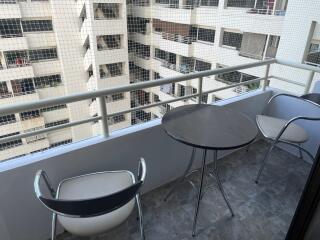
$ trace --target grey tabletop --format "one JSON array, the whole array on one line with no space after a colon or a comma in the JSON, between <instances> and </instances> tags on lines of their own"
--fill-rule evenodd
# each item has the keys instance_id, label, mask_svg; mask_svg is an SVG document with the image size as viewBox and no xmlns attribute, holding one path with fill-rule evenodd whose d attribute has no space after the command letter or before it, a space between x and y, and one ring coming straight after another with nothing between
<instances>
[{"instance_id":1,"label":"grey tabletop","mask_svg":"<svg viewBox=\"0 0 320 240\"><path fill-rule=\"evenodd\" d=\"M218 150L223 150L239 148L244 146L252 142L258 134L258 130L255 123L250 118L243 114L236 111L230 110L224 107L204 104L193 104L175 108L166 113L162 119L162 125L167 134L176 140L191 146L200 148Z\"/></svg>"}]
</instances>

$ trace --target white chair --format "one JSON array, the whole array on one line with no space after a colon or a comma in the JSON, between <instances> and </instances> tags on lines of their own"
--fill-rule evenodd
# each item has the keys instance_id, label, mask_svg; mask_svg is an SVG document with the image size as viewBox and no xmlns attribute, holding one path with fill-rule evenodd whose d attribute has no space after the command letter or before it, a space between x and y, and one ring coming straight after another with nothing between
<instances>
[{"instance_id":1,"label":"white chair","mask_svg":"<svg viewBox=\"0 0 320 240\"><path fill-rule=\"evenodd\" d=\"M34 189L37 197L46 208L53 212L52 219L52 229L51 238L54 240L56 233L56 221L58 220L65 230L75 235L82 236L89 236L99 234L115 227L122 223L129 217L133 210L136 201L138 209L140 228L141 239L144 239L143 219L139 195L139 191L145 180L146 174L146 164L142 157L139 164L137 182L132 172L123 170L121 171L110 171L94 173L79 176L66 179L60 182L57 191L54 190L45 171L39 170L36 174L34 182ZM41 179L43 179L51 194L51 198L44 197L40 189Z\"/></svg>"},{"instance_id":2,"label":"white chair","mask_svg":"<svg viewBox=\"0 0 320 240\"><path fill-rule=\"evenodd\" d=\"M308 141L308 135L305 129L294 122L299 120L318 121L320 120L320 114L319 117L309 116L300 116L302 115L295 116L288 120L269 116L265 115L265 110L276 98L281 97L293 98L299 101L303 101L306 105L311 105L316 108L320 110L320 106L315 100L320 98L315 96L315 94L309 94L301 96L301 97L293 95L287 94L279 94L272 97L269 101L266 107L262 113L262 115L256 115L256 121L257 125L260 131L265 138L271 142L271 145L266 154L263 160L256 179L255 182L258 183L260 177L265 165L268 160L273 149L278 143L284 143L294 147L298 148L300 153L300 157L302 158L302 152L305 152L311 159L315 159L314 158L311 153L302 147L302 143Z\"/></svg>"}]
</instances>

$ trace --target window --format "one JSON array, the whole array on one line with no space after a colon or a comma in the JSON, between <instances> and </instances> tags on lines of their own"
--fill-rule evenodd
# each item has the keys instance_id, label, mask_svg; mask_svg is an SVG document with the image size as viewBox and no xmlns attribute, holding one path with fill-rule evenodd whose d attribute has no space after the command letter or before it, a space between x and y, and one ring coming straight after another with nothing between
<instances>
[{"instance_id":1,"label":"window","mask_svg":"<svg viewBox=\"0 0 320 240\"><path fill-rule=\"evenodd\" d=\"M239 33L225 31L223 33L223 41L222 45L229 46L236 48L237 50L241 48L242 39L242 35L243 34Z\"/></svg>"},{"instance_id":2,"label":"window","mask_svg":"<svg viewBox=\"0 0 320 240\"><path fill-rule=\"evenodd\" d=\"M23 36L20 24L20 20L18 19L0 19L0 37L3 38L21 37Z\"/></svg>"},{"instance_id":3,"label":"window","mask_svg":"<svg viewBox=\"0 0 320 240\"><path fill-rule=\"evenodd\" d=\"M218 6L219 4L219 0L201 0L200 2L200 6Z\"/></svg>"},{"instance_id":4,"label":"window","mask_svg":"<svg viewBox=\"0 0 320 240\"><path fill-rule=\"evenodd\" d=\"M38 110L32 110L34 111L29 111L20 113L20 117L22 121L23 121L34 118L40 117L40 111Z\"/></svg>"},{"instance_id":5,"label":"window","mask_svg":"<svg viewBox=\"0 0 320 240\"><path fill-rule=\"evenodd\" d=\"M0 116L0 125L4 125L16 122L16 118L14 114L9 114L11 115Z\"/></svg>"},{"instance_id":6,"label":"window","mask_svg":"<svg viewBox=\"0 0 320 240\"><path fill-rule=\"evenodd\" d=\"M155 94L153 94L153 102L160 102L161 101L159 97L159 95Z\"/></svg>"},{"instance_id":7,"label":"window","mask_svg":"<svg viewBox=\"0 0 320 240\"><path fill-rule=\"evenodd\" d=\"M121 36L119 35L107 35L103 36L98 36L97 39L97 48L99 51L109 49L120 49L121 47Z\"/></svg>"},{"instance_id":8,"label":"window","mask_svg":"<svg viewBox=\"0 0 320 240\"><path fill-rule=\"evenodd\" d=\"M100 78L102 78L113 77L122 75L123 71L123 63L113 63L111 64L101 65L100 68Z\"/></svg>"},{"instance_id":9,"label":"window","mask_svg":"<svg viewBox=\"0 0 320 240\"><path fill-rule=\"evenodd\" d=\"M31 94L35 92L35 87L32 78L30 78L26 79L12 80L11 83L14 95L16 96L28 94Z\"/></svg>"},{"instance_id":10,"label":"window","mask_svg":"<svg viewBox=\"0 0 320 240\"><path fill-rule=\"evenodd\" d=\"M58 86L62 84L61 76L60 74L56 74L54 75L44 76L36 77L35 76L34 81L36 89L40 89L49 87L53 87Z\"/></svg>"},{"instance_id":11,"label":"window","mask_svg":"<svg viewBox=\"0 0 320 240\"><path fill-rule=\"evenodd\" d=\"M52 148L56 147L70 143L72 143L72 139L68 139L66 140L65 140L51 144L50 143L50 147L48 148Z\"/></svg>"},{"instance_id":12,"label":"window","mask_svg":"<svg viewBox=\"0 0 320 240\"><path fill-rule=\"evenodd\" d=\"M4 98L11 97L12 95L9 91L7 85L7 83L5 82L0 82L0 98Z\"/></svg>"},{"instance_id":13,"label":"window","mask_svg":"<svg viewBox=\"0 0 320 240\"><path fill-rule=\"evenodd\" d=\"M253 8L255 5L255 0L228 0L227 3L227 7L231 7L246 8Z\"/></svg>"},{"instance_id":14,"label":"window","mask_svg":"<svg viewBox=\"0 0 320 240\"><path fill-rule=\"evenodd\" d=\"M166 52L160 49L156 48L155 49L155 58L162 59L162 60L166 60Z\"/></svg>"},{"instance_id":15,"label":"window","mask_svg":"<svg viewBox=\"0 0 320 240\"><path fill-rule=\"evenodd\" d=\"M51 20L26 20L22 21L22 27L24 32L36 32L49 31L53 31L53 27L52 22Z\"/></svg>"},{"instance_id":16,"label":"window","mask_svg":"<svg viewBox=\"0 0 320 240\"><path fill-rule=\"evenodd\" d=\"M203 71L210 70L211 68L211 63L204 62L199 60L196 60L195 65L195 71Z\"/></svg>"},{"instance_id":17,"label":"window","mask_svg":"<svg viewBox=\"0 0 320 240\"><path fill-rule=\"evenodd\" d=\"M95 19L99 20L102 19L116 19L120 18L120 4L114 3L95 3L94 6L94 13Z\"/></svg>"},{"instance_id":18,"label":"window","mask_svg":"<svg viewBox=\"0 0 320 240\"><path fill-rule=\"evenodd\" d=\"M45 124L45 128L47 128L55 126L64 124L69 123L69 119L66 119L58 121L47 123Z\"/></svg>"},{"instance_id":19,"label":"window","mask_svg":"<svg viewBox=\"0 0 320 240\"><path fill-rule=\"evenodd\" d=\"M16 139L18 140L13 140L8 142L2 143L0 145L0 151L2 151L6 149L12 148L23 144L21 139ZM3 138L12 136L20 134L20 132L14 132L16 133L12 133L0 136L0 139Z\"/></svg>"},{"instance_id":20,"label":"window","mask_svg":"<svg viewBox=\"0 0 320 240\"><path fill-rule=\"evenodd\" d=\"M40 112L48 112L61 109L67 108L67 105L65 104L60 104L62 105L57 105L50 107L40 109Z\"/></svg>"},{"instance_id":21,"label":"window","mask_svg":"<svg viewBox=\"0 0 320 240\"><path fill-rule=\"evenodd\" d=\"M215 30L206 29L200 28L198 28L198 36L197 40L204 41L212 43L214 43L215 34Z\"/></svg>"},{"instance_id":22,"label":"window","mask_svg":"<svg viewBox=\"0 0 320 240\"><path fill-rule=\"evenodd\" d=\"M310 44L309 52L308 54L305 62L309 65L318 66L320 66L320 43L317 43L315 42Z\"/></svg>"},{"instance_id":23,"label":"window","mask_svg":"<svg viewBox=\"0 0 320 240\"><path fill-rule=\"evenodd\" d=\"M55 48L51 48L47 49L41 49L29 50L29 59L31 62L35 62L43 60L55 59L58 58L57 51L57 49Z\"/></svg>"},{"instance_id":24,"label":"window","mask_svg":"<svg viewBox=\"0 0 320 240\"><path fill-rule=\"evenodd\" d=\"M186 95L186 93L185 86L184 86L180 84L178 84L178 97L182 97Z\"/></svg>"},{"instance_id":25,"label":"window","mask_svg":"<svg viewBox=\"0 0 320 240\"><path fill-rule=\"evenodd\" d=\"M114 94L106 96L106 101L109 102L113 102L118 101L124 99L124 93L117 93L115 94Z\"/></svg>"},{"instance_id":26,"label":"window","mask_svg":"<svg viewBox=\"0 0 320 240\"><path fill-rule=\"evenodd\" d=\"M256 59L260 59L260 61L263 57L265 47L267 39L267 35L263 34L252 33L248 32L244 32L243 34L240 51L239 54L242 56L251 58Z\"/></svg>"},{"instance_id":27,"label":"window","mask_svg":"<svg viewBox=\"0 0 320 240\"><path fill-rule=\"evenodd\" d=\"M125 121L125 115L121 114L121 115L114 116L107 119L109 125L111 125L119 123Z\"/></svg>"},{"instance_id":28,"label":"window","mask_svg":"<svg viewBox=\"0 0 320 240\"><path fill-rule=\"evenodd\" d=\"M8 68L22 67L30 65L29 62L27 51L8 51L4 53L6 60Z\"/></svg>"}]
</instances>

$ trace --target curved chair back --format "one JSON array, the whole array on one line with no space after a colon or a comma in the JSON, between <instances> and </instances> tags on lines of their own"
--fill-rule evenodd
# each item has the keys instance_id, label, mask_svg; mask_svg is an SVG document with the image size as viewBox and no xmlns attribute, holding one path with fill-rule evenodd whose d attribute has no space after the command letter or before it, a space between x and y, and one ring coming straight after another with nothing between
<instances>
[{"instance_id":1,"label":"curved chair back","mask_svg":"<svg viewBox=\"0 0 320 240\"><path fill-rule=\"evenodd\" d=\"M319 105L320 107L320 93L310 93L308 94L302 95L301 98L308 100Z\"/></svg>"},{"instance_id":2,"label":"curved chair back","mask_svg":"<svg viewBox=\"0 0 320 240\"><path fill-rule=\"evenodd\" d=\"M43 195L40 189L40 184L42 176L43 177L51 192L52 188L49 183L49 181L46 174L43 170L39 170L36 174L34 182L34 187L37 198L50 210L56 214L65 216L70 217L76 217L81 218L98 216L112 212L120 208L125 205L133 199L139 191L141 186L144 182L146 174L146 165L144 159L141 159L139 165L138 181L132 185L126 188L115 193L95 198L88 199L74 200L67 200L51 198L48 198Z\"/></svg>"}]
</instances>

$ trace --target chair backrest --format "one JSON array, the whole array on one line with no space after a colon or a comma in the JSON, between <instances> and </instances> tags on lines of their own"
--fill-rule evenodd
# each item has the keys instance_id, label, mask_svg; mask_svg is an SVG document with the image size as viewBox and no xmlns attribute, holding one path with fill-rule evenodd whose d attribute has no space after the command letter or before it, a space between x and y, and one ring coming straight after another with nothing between
<instances>
[{"instance_id":1,"label":"chair backrest","mask_svg":"<svg viewBox=\"0 0 320 240\"><path fill-rule=\"evenodd\" d=\"M308 100L317 104L320 106L320 93L307 93L309 94L302 95L301 98Z\"/></svg>"},{"instance_id":2,"label":"chair backrest","mask_svg":"<svg viewBox=\"0 0 320 240\"><path fill-rule=\"evenodd\" d=\"M56 214L65 216L70 217L79 218L99 216L105 214L112 212L120 208L132 200L136 195L139 192L140 188L144 182L146 174L146 167L144 159L141 159L139 165L138 181L132 185L115 193L95 198L76 200L65 200L61 199L49 198L45 197L41 192L40 187L41 178L43 177L47 185L49 182L45 173L42 169L38 171L35 177L34 184L34 188L37 198L41 201L44 206ZM48 189L52 189L51 185Z\"/></svg>"}]
</instances>

